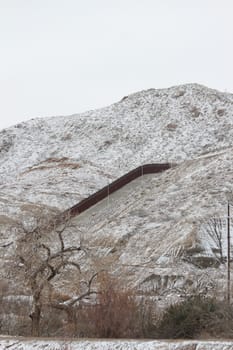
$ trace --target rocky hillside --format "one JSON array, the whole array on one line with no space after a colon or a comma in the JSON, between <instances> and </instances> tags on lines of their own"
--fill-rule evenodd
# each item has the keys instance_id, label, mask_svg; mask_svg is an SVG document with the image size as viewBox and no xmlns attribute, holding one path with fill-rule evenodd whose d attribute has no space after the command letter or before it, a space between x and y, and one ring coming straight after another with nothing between
<instances>
[{"instance_id":1,"label":"rocky hillside","mask_svg":"<svg viewBox=\"0 0 233 350\"><path fill-rule=\"evenodd\" d=\"M49 205L61 209L67 208L124 173L143 163L158 162L174 162L179 163L210 152L223 150L233 145L233 95L216 91L196 84L191 84L160 90L152 89L133 94L108 107L101 109L67 117L57 117L42 119L35 119L1 131L0 136L0 198L10 202L17 200L33 203Z\"/></svg>"},{"instance_id":2,"label":"rocky hillside","mask_svg":"<svg viewBox=\"0 0 233 350\"><path fill-rule=\"evenodd\" d=\"M220 264L218 246L215 239L208 234L207 225L210 217L226 217L226 203L233 192L233 95L216 91L196 84L191 84L160 90L152 89L133 94L106 108L77 115L32 120L1 131L0 136L0 239L1 275L7 277L6 266L11 261L14 254L16 233L12 228L17 222L36 215L38 211L57 211L66 209L133 168L144 163L167 162L174 163L174 167L164 173L153 175L147 175L129 184L106 200L72 220L75 227L85 235L85 239L97 261L100 257L106 259L106 266L117 275L125 276L126 281L142 292L166 301L189 292L196 288L206 291L216 290L216 280L221 289L225 286L226 276L224 264ZM69 235L69 244L75 244L78 230L74 228ZM222 237L223 255L226 256L226 239ZM225 233L225 218L222 220Z\"/></svg>"}]
</instances>

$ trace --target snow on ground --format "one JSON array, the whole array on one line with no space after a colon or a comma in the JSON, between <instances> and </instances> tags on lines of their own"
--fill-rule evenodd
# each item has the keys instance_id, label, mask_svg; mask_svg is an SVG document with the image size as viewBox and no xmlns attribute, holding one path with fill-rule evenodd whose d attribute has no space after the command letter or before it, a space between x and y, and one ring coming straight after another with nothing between
<instances>
[{"instance_id":1,"label":"snow on ground","mask_svg":"<svg viewBox=\"0 0 233 350\"><path fill-rule=\"evenodd\" d=\"M231 94L223 93L195 84L188 84L167 89L157 90L152 89L133 94L121 101L103 109L66 117L40 118L22 123L0 132L0 197L5 194L25 201L44 204L62 209L69 207L126 172L139 165L152 162L180 162L187 159L192 159L204 153L227 148L233 144L233 98Z\"/></svg>"},{"instance_id":2,"label":"snow on ground","mask_svg":"<svg viewBox=\"0 0 233 350\"><path fill-rule=\"evenodd\" d=\"M90 248L97 258L102 257L111 262L110 267L114 272L125 276L129 283L155 295L168 295L186 292L187 283L204 281L207 289L211 289L213 280L223 283L226 279L224 266L217 268L211 265L215 258L213 241L203 233L202 224L214 215L226 216L226 203L228 195L233 192L232 178L233 174L233 95L216 91L197 84L189 84L168 89L156 90L152 89L133 94L121 101L106 108L77 115L32 120L1 131L0 136L0 268L1 276L8 277L6 270L14 253L16 233L12 228L19 220L42 213L66 209L138 165L156 162L175 162L177 166L161 174L145 176L112 195L109 199L97 205L73 220L78 228L82 230ZM76 229L69 237L69 243L79 239ZM198 264L210 263L206 269L200 269ZM206 280L206 276L212 277Z\"/></svg>"},{"instance_id":3,"label":"snow on ground","mask_svg":"<svg viewBox=\"0 0 233 350\"><path fill-rule=\"evenodd\" d=\"M131 283L156 294L178 292L182 294L190 284L190 278L200 281L206 273L208 278L202 282L210 288L215 278L223 285L226 278L224 270L216 269L216 244L206 231L205 226L209 219L215 216L219 216L226 220L226 194L223 190L224 186L228 192L233 192L232 184L233 170L233 153L231 148L222 153L216 154L190 161L186 161L178 166L160 174L152 175L147 175L134 181L79 216L73 219L74 225L80 229L97 258L103 256L112 261L112 269L120 275L129 276ZM226 234L224 225L223 238L223 255L226 256ZM78 234L74 233L68 237L74 244Z\"/></svg>"},{"instance_id":4,"label":"snow on ground","mask_svg":"<svg viewBox=\"0 0 233 350\"><path fill-rule=\"evenodd\" d=\"M145 340L51 340L47 339L43 340L12 338L6 339L0 337L0 350L5 350L10 348L12 350L31 350L32 348L36 350L103 350L176 350L233 350L233 341L167 341Z\"/></svg>"},{"instance_id":5,"label":"snow on ground","mask_svg":"<svg viewBox=\"0 0 233 350\"><path fill-rule=\"evenodd\" d=\"M195 84L189 84L168 89L143 91L129 96L124 100L106 108L77 115L33 120L2 131L0 135L0 229L2 233L0 244L5 259L14 248L11 244L14 239L5 228L11 228L15 221L36 213L40 210L67 208L139 164L153 162L179 162L178 166L162 174L144 177L129 185L106 201L77 219L77 225L82 227L85 233L92 225L90 244L98 248L97 253L112 254L125 269L137 269L142 271L137 278L144 273L141 265L154 266L168 266L171 261L170 257L178 257L198 244L205 249L205 254L212 255L210 238L199 231L199 221L206 220L216 213L225 216L226 194L232 191L233 98L231 94L223 93Z\"/></svg>"}]
</instances>

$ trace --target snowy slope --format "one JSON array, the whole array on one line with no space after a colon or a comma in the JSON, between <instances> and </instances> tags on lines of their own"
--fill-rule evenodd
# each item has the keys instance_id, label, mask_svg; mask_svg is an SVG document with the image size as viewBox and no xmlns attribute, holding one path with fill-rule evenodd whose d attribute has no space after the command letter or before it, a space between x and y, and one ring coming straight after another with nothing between
<instances>
[{"instance_id":1,"label":"snowy slope","mask_svg":"<svg viewBox=\"0 0 233 350\"><path fill-rule=\"evenodd\" d=\"M197 287L212 292L219 286L224 291L226 278L224 265L218 267L215 242L206 234L205 223L214 215L225 217L227 199L233 191L233 95L216 91L196 84L191 84L160 90L151 89L130 95L119 102L103 109L70 116L31 120L2 131L0 135L0 268L1 276L8 278L7 270L14 255L17 232L11 229L17 222L29 217L68 208L126 172L141 164L157 162L171 162L177 165L162 174L148 175L134 181L110 197L73 220L77 228L82 231L96 261L101 257L111 271L124 277L127 282L140 290L167 302L175 296L190 292ZM69 244L74 244L78 238L76 229L69 235ZM224 256L226 246L224 237Z\"/></svg>"},{"instance_id":2,"label":"snowy slope","mask_svg":"<svg viewBox=\"0 0 233 350\"><path fill-rule=\"evenodd\" d=\"M108 198L72 220L83 231L90 247L95 251L97 256L105 257L111 261L111 268L117 274L127 276L129 282L145 291L156 294L184 293L186 288L196 289L195 283L190 284L190 280L209 274L210 278L203 281L206 288L208 281L212 285L217 273L219 285L223 291L226 279L225 268L216 269L216 244L206 231L206 224L211 217L222 217L225 224L226 218L226 205L228 193L233 193L233 151L233 147L224 151L181 163L180 165L160 174L145 176L136 180ZM223 255L226 256L226 235L223 233ZM206 273L201 269L204 265L206 269Z\"/></svg>"},{"instance_id":3,"label":"snowy slope","mask_svg":"<svg viewBox=\"0 0 233 350\"><path fill-rule=\"evenodd\" d=\"M0 135L0 197L5 195L26 201L45 204L62 209L69 207L88 195L129 170L143 163L156 162L180 162L186 159L192 159L201 154L216 150L220 150L231 146L233 142L233 98L231 94L223 93L195 84L191 84L160 90L152 89L133 94L119 102L105 108L67 117L57 117L32 120L2 131Z\"/></svg>"}]
</instances>

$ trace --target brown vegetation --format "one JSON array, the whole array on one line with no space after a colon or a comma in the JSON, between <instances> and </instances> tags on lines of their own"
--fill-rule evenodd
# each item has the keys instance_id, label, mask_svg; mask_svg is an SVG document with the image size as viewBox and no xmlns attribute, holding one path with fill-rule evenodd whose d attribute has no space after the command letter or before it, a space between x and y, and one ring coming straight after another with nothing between
<instances>
[{"instance_id":1,"label":"brown vegetation","mask_svg":"<svg viewBox=\"0 0 233 350\"><path fill-rule=\"evenodd\" d=\"M158 322L156 326L154 326L153 335L157 338L172 338L170 339L185 338L220 337L233 338L233 306L228 304L226 301L219 301L214 298L205 297L198 295L188 298L181 303L173 304L167 308Z\"/></svg>"},{"instance_id":2,"label":"brown vegetation","mask_svg":"<svg viewBox=\"0 0 233 350\"><path fill-rule=\"evenodd\" d=\"M85 250L80 241L74 246L67 245L64 238L65 232L70 223L68 216L64 223L58 226L52 222L43 222L40 218L30 227L21 226L22 236L17 245L16 254L16 264L21 277L30 293L32 298L31 304L31 308L29 316L31 320L31 335L36 336L40 336L40 326L42 314L46 308L50 308L59 309L65 311L70 318L73 313L73 307L84 298L89 295L95 293L92 289L92 283L97 274L93 274L89 281L83 284L82 290L74 290L75 296L66 295L61 298L61 293L56 292L56 285L53 283L56 279L56 284L63 279L66 274L70 272L78 280L81 273L80 263L76 260L81 255L85 254ZM73 258L76 253L76 259Z\"/></svg>"},{"instance_id":3,"label":"brown vegetation","mask_svg":"<svg viewBox=\"0 0 233 350\"><path fill-rule=\"evenodd\" d=\"M87 315L89 320L89 325L91 325L91 336L102 338L135 338L141 336L141 329L139 309L135 293L131 290L125 288L122 282L112 277L109 274L105 273L100 275L99 280L99 292L97 295L96 304L87 311Z\"/></svg>"}]
</instances>

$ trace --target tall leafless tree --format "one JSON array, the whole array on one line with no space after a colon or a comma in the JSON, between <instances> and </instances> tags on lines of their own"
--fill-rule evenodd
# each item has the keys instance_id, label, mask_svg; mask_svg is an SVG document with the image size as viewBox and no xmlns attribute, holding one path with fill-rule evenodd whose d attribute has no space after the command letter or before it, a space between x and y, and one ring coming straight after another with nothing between
<instances>
[{"instance_id":1,"label":"tall leafless tree","mask_svg":"<svg viewBox=\"0 0 233 350\"><path fill-rule=\"evenodd\" d=\"M63 224L58 224L49 222L45 223L38 219L32 228L28 228L22 227L23 233L22 237L18 242L16 251L17 259L23 277L30 291L32 298L30 317L31 319L31 332L32 336L40 336L40 325L42 310L45 301L44 297L46 290L54 290L53 281L59 279L61 280L67 272L75 269L76 273L81 274L81 269L80 265L77 261L77 257L86 254L86 251L82 245L80 240L75 246L67 245L64 239L65 232L71 223L68 217ZM47 297L47 302L50 306L62 309L71 314L72 306L76 303L94 292L92 289L92 283L96 274L93 274L92 278L86 283L86 289L76 297L70 297L70 300L63 303ZM52 236L52 240L48 238Z\"/></svg>"}]
</instances>

